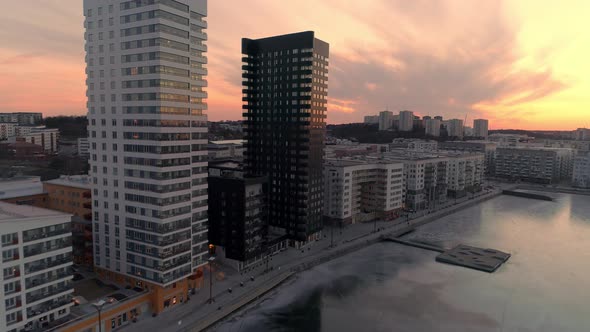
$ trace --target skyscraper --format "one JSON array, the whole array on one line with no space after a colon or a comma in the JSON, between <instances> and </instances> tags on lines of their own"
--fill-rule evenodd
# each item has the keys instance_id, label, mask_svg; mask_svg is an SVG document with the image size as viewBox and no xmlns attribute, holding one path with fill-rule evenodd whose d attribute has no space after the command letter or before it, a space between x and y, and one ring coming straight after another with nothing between
<instances>
[{"instance_id":1,"label":"skyscraper","mask_svg":"<svg viewBox=\"0 0 590 332\"><path fill-rule=\"evenodd\" d=\"M137 0L129 1L107 0L84 0L90 157L93 196L93 229L96 271L104 277L135 287L149 288L154 294L152 308L156 312L187 297L188 288L196 287L196 279L200 274L200 267L206 263L207 243L207 124L205 113L205 62L207 0Z\"/></svg>"},{"instance_id":2,"label":"skyscraper","mask_svg":"<svg viewBox=\"0 0 590 332\"><path fill-rule=\"evenodd\" d=\"M255 40L242 39L244 100L245 118L245 170L247 176L269 176L269 217L271 226L285 232L293 245L298 246L318 237L322 228L323 178L322 166L326 124L329 45L314 37L314 32L304 32Z\"/></svg>"},{"instance_id":3,"label":"skyscraper","mask_svg":"<svg viewBox=\"0 0 590 332\"><path fill-rule=\"evenodd\" d=\"M474 125L473 136L477 137L486 138L488 137L488 120L484 119L475 119L474 121Z\"/></svg>"},{"instance_id":4,"label":"skyscraper","mask_svg":"<svg viewBox=\"0 0 590 332\"><path fill-rule=\"evenodd\" d=\"M413 112L409 111L400 111L399 116L399 131L412 131L414 122L414 116Z\"/></svg>"}]
</instances>

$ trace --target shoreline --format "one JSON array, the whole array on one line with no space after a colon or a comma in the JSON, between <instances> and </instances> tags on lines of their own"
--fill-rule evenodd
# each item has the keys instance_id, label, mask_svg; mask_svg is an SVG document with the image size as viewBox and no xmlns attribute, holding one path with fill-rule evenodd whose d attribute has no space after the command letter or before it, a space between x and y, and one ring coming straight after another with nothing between
<instances>
[{"instance_id":1,"label":"shoreline","mask_svg":"<svg viewBox=\"0 0 590 332\"><path fill-rule=\"evenodd\" d=\"M317 257L310 257L310 261L298 263L282 275L289 274L279 282L263 285L263 291L259 293L255 290L247 294L243 295L244 300L223 309L208 322L189 328L181 329L182 332L190 332L208 331L227 320L233 314L242 309L247 309L247 306L256 300L261 298L269 292L277 288L289 279L298 274L351 253L355 252L368 247L381 241L382 236L386 235L398 237L412 231L417 227L424 225L459 211L473 206L483 202L502 195L502 189L498 189L489 192L435 212L403 222L399 222L379 231L375 233L369 233L348 242L344 242L341 246L347 247L331 252L323 252L316 255Z\"/></svg>"}]
</instances>

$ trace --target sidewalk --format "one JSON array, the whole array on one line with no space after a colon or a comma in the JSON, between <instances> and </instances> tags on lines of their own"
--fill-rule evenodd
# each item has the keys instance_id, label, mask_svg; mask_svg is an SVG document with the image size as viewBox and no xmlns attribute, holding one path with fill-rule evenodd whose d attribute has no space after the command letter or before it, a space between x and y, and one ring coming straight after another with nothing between
<instances>
[{"instance_id":1,"label":"sidewalk","mask_svg":"<svg viewBox=\"0 0 590 332\"><path fill-rule=\"evenodd\" d=\"M213 304L208 304L209 294L209 272L205 270L204 287L190 297L190 301L178 305L154 318L147 314L139 318L138 322L125 327L120 331L132 331L149 330L166 332L179 331L199 331L208 327L227 316L249 302L252 295L256 297L261 296L267 291L271 289L293 273L299 272L367 246L378 241L382 235L391 233L402 234L417 226L434 220L459 210L496 196L501 193L502 187L491 191L483 192L473 197L465 197L456 201L452 200L437 210L430 213L423 211L410 215L407 220L403 217L395 221L386 222L381 221L350 225L341 229L337 226L333 229L327 226L324 230L324 237L301 250L290 248L272 257L269 263L269 271L265 273L266 264L262 264L258 268L243 275L234 273L221 281L213 280ZM334 246L332 248L332 230ZM374 228L380 229L373 233ZM230 294L228 288L233 289ZM249 279L253 276L254 280Z\"/></svg>"}]
</instances>

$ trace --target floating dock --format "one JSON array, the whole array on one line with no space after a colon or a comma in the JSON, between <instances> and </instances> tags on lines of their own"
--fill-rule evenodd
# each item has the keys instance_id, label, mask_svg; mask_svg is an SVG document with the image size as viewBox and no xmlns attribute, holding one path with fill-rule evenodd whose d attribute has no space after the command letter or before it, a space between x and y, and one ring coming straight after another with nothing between
<instances>
[{"instance_id":1,"label":"floating dock","mask_svg":"<svg viewBox=\"0 0 590 332\"><path fill-rule=\"evenodd\" d=\"M459 245L442 253L436 257L436 261L444 263L456 265L474 269L490 273L494 272L504 263L509 259L511 255L494 249L485 249L463 245Z\"/></svg>"}]
</instances>

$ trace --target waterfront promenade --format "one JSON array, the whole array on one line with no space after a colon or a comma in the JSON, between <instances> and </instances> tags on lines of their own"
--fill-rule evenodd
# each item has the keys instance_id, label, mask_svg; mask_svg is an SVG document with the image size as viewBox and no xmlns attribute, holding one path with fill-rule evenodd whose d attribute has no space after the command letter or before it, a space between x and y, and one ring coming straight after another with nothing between
<instances>
[{"instance_id":1,"label":"waterfront promenade","mask_svg":"<svg viewBox=\"0 0 590 332\"><path fill-rule=\"evenodd\" d=\"M373 222L351 225L344 228L324 229L325 236L322 240L312 243L302 250L291 248L273 256L269 266L272 270L265 272L266 267L264 264L246 274L228 273L224 280L213 282L213 304L208 304L209 294L208 281L196 294L191 296L190 301L178 305L156 317L152 317L148 312L140 317L138 321L121 329L121 331L136 331L147 330L171 332L176 331L201 331L212 326L249 303L255 300L297 273L363 248L379 241L380 237L387 234L397 235L402 234L420 225L427 223L501 194L502 188L497 188L459 199L452 199L435 211L423 211L389 222ZM207 271L204 280L210 280ZM375 227L380 231L374 232Z\"/></svg>"}]
</instances>

